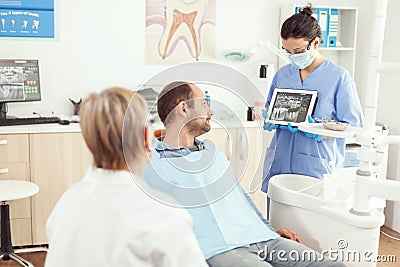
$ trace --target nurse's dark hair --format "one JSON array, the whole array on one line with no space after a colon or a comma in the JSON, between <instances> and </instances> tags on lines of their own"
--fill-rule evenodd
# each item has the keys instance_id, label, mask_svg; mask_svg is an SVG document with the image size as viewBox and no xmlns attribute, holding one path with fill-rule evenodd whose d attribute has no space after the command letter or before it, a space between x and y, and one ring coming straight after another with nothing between
<instances>
[{"instance_id":1,"label":"nurse's dark hair","mask_svg":"<svg viewBox=\"0 0 400 267\"><path fill-rule=\"evenodd\" d=\"M281 28L281 36L285 41L289 38L303 38L310 41L318 37L322 37L320 24L319 26L317 19L312 16L313 12L311 3L308 3L307 6L302 9L297 13L286 19Z\"/></svg>"}]
</instances>

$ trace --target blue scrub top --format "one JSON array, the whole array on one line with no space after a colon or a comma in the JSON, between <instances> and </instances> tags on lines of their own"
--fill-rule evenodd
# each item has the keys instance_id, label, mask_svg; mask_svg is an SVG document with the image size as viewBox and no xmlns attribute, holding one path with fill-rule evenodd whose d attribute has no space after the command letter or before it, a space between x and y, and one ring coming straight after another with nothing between
<instances>
[{"instance_id":1,"label":"blue scrub top","mask_svg":"<svg viewBox=\"0 0 400 267\"><path fill-rule=\"evenodd\" d=\"M299 70L291 65L286 65L277 72L273 79L267 100L266 107L268 109L275 88L280 88L304 90L318 90L318 101L314 112L313 117L318 118L324 118L348 123L354 126L363 127L363 117L359 100L354 81L347 71L328 60L319 65L302 83ZM264 163L264 177L262 191L267 192L268 184L270 177L279 174L298 174L312 176L318 178L322 178L323 174L332 172L328 161L333 161L338 169L342 167L344 159L345 140L341 138L333 138L317 141L304 135L304 133L300 131L293 133L287 130L281 129L277 129L272 140L270 145L267 150Z\"/></svg>"}]
</instances>

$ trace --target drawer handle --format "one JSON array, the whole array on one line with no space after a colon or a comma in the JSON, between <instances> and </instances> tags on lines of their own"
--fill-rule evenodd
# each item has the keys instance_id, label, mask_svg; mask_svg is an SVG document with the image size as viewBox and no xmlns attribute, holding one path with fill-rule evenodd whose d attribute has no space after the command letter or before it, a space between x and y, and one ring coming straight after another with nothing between
<instances>
[{"instance_id":1,"label":"drawer handle","mask_svg":"<svg viewBox=\"0 0 400 267\"><path fill-rule=\"evenodd\" d=\"M9 169L7 168L2 168L4 169L0 169L0 174L8 173L9 171Z\"/></svg>"},{"instance_id":2,"label":"drawer handle","mask_svg":"<svg viewBox=\"0 0 400 267\"><path fill-rule=\"evenodd\" d=\"M232 142L230 142L230 137L228 133L226 141L227 141L227 143L228 153L227 158L229 162L231 161L232 151Z\"/></svg>"},{"instance_id":3,"label":"drawer handle","mask_svg":"<svg viewBox=\"0 0 400 267\"><path fill-rule=\"evenodd\" d=\"M7 145L8 141L7 139L3 139L5 140L0 140L0 145Z\"/></svg>"},{"instance_id":4,"label":"drawer handle","mask_svg":"<svg viewBox=\"0 0 400 267\"><path fill-rule=\"evenodd\" d=\"M244 160L247 153L245 152L246 146L246 140L244 135L245 135L242 131L240 134L240 150L239 152L240 160Z\"/></svg>"}]
</instances>

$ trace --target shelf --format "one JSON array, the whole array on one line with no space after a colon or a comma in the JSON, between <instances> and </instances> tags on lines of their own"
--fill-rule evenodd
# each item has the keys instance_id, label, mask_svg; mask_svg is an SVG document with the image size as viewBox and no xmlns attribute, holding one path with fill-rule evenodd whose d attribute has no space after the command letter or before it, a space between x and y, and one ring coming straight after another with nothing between
<instances>
[{"instance_id":1,"label":"shelf","mask_svg":"<svg viewBox=\"0 0 400 267\"><path fill-rule=\"evenodd\" d=\"M319 50L324 51L354 51L355 49L356 48L344 47L320 47Z\"/></svg>"},{"instance_id":2,"label":"shelf","mask_svg":"<svg viewBox=\"0 0 400 267\"><path fill-rule=\"evenodd\" d=\"M320 16L317 9L329 9L329 16L324 22L327 21L326 24L320 26L323 34L324 39L328 39L328 37L335 38L336 35L336 43L337 47L321 47L322 44L318 47L323 57L331 61L337 65L346 69L353 77L355 69L356 44L357 36L357 31L358 9L355 7L350 6L346 7L347 6L323 5L316 5L312 7L314 10L316 18ZM295 13L297 8L301 8L305 5L299 4L288 3L281 6L281 21L280 25L282 25L284 21ZM287 63L279 59L279 63L278 67L281 67ZM331 9L337 9L337 15L330 13ZM334 16L335 20L330 21L330 16ZM332 27L333 31L329 31L329 27Z\"/></svg>"}]
</instances>

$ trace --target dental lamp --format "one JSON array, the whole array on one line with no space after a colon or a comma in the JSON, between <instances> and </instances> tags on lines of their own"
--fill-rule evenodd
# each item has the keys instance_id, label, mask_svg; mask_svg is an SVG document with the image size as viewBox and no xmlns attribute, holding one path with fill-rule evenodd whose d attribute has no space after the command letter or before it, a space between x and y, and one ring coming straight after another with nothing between
<instances>
[{"instance_id":1,"label":"dental lamp","mask_svg":"<svg viewBox=\"0 0 400 267\"><path fill-rule=\"evenodd\" d=\"M256 49L259 48L267 48L269 49L275 54L283 60L286 64L290 64L290 61L286 55L274 45L269 41L259 41L256 45L256 46L249 50L229 50L224 52L223 55L224 59L229 61L238 62L244 62L246 61L254 55L256 54Z\"/></svg>"},{"instance_id":2,"label":"dental lamp","mask_svg":"<svg viewBox=\"0 0 400 267\"><path fill-rule=\"evenodd\" d=\"M279 57L287 64L291 63L290 62L290 61L286 54L284 53L270 42L268 41L261 41L257 43L257 47L265 48L266 46L269 49Z\"/></svg>"}]
</instances>

